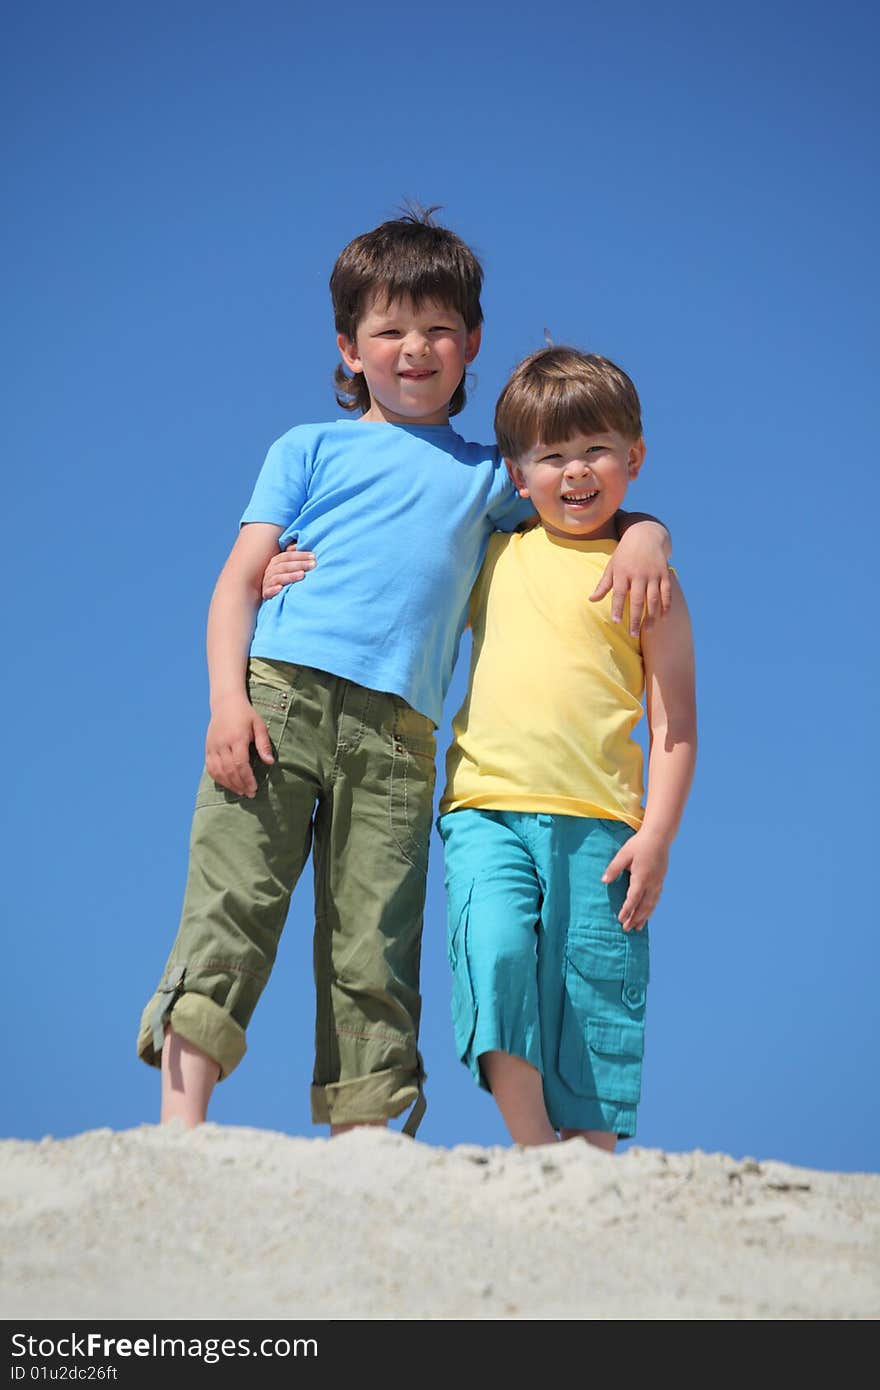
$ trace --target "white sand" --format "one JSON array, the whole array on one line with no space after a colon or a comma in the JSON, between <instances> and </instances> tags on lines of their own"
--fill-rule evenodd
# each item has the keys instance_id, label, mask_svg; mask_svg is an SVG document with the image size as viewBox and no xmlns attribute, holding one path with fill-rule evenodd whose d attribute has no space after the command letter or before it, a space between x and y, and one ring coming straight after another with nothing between
<instances>
[{"instance_id":1,"label":"white sand","mask_svg":"<svg viewBox=\"0 0 880 1390\"><path fill-rule=\"evenodd\" d=\"M146 1125L122 1132L98 1129L67 1140L0 1141L3 1264L0 1315L7 1319L276 1319L873 1319L880 1316L880 1175L824 1172L703 1152L673 1153L635 1148L613 1157L576 1142L537 1150L432 1147L387 1130L359 1130L331 1141L207 1123L195 1131Z\"/></svg>"}]
</instances>

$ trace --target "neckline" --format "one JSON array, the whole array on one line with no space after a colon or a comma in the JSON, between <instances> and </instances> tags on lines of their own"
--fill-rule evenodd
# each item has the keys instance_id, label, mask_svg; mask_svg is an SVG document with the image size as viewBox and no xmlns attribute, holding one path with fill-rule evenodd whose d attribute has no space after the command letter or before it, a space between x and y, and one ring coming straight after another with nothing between
<instances>
[{"instance_id":1,"label":"neckline","mask_svg":"<svg viewBox=\"0 0 880 1390\"><path fill-rule=\"evenodd\" d=\"M611 554L618 544L617 540L612 538L570 537L557 536L547 531L540 520L534 529L541 532L547 543L560 548L584 551L593 551Z\"/></svg>"},{"instance_id":2,"label":"neckline","mask_svg":"<svg viewBox=\"0 0 880 1390\"><path fill-rule=\"evenodd\" d=\"M404 422L378 421L373 420L365 421L360 417L354 420L339 418L335 423L349 425L364 425L369 428L384 428L398 430L410 433L433 435L455 433L453 426L449 423L444 424L428 425L409 424Z\"/></svg>"}]
</instances>

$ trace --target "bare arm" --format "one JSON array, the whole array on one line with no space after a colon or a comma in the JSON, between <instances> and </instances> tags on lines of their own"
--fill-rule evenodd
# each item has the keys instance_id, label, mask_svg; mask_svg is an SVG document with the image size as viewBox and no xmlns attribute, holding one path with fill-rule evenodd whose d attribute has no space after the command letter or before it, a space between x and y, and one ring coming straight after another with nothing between
<instances>
[{"instance_id":1,"label":"bare arm","mask_svg":"<svg viewBox=\"0 0 880 1390\"><path fill-rule=\"evenodd\" d=\"M207 628L207 656L209 673L211 718L206 739L206 768L213 779L237 794L252 797L256 792L256 783L250 763L250 746L253 742L264 763L273 761L266 725L248 701L246 682L247 660L256 612L260 603L263 573L272 555L277 554L277 543L283 527L263 523L250 523L242 527L215 586L209 610Z\"/></svg>"},{"instance_id":2,"label":"bare arm","mask_svg":"<svg viewBox=\"0 0 880 1390\"><path fill-rule=\"evenodd\" d=\"M642 651L645 664L646 701L650 735L647 800L643 825L610 862L602 880L610 883L626 868L630 871L629 889L619 918L625 930L640 929L651 915L659 899L666 872L670 848L678 829L692 782L696 759L697 737L694 652L690 619L681 589L675 576L670 577L673 601L669 612L661 619L647 619L642 630Z\"/></svg>"},{"instance_id":3,"label":"bare arm","mask_svg":"<svg viewBox=\"0 0 880 1390\"><path fill-rule=\"evenodd\" d=\"M653 515L637 511L627 511L618 508L616 519L619 540L634 525L645 525L651 528L651 532L661 547L667 560L671 559L672 549L671 535L666 525Z\"/></svg>"},{"instance_id":4,"label":"bare arm","mask_svg":"<svg viewBox=\"0 0 880 1390\"><path fill-rule=\"evenodd\" d=\"M619 510L616 515L619 543L590 599L596 602L613 589L611 618L616 622L621 621L628 592L630 597L630 633L638 636L643 615L653 619L669 611L672 595L668 567L672 546L670 533L664 524L649 514Z\"/></svg>"}]
</instances>

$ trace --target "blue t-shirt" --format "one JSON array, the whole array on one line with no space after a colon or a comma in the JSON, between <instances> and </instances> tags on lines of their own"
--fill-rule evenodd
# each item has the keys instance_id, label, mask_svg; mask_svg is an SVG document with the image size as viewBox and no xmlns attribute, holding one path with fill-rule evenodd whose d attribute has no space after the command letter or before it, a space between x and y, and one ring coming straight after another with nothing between
<instances>
[{"instance_id":1,"label":"blue t-shirt","mask_svg":"<svg viewBox=\"0 0 880 1390\"><path fill-rule=\"evenodd\" d=\"M271 445L241 522L267 522L285 527L278 543L282 549L292 540L316 554L317 564L303 583L290 585L260 606L250 651L253 656L287 661L322 669L370 688L398 694L438 725L458 651L470 594L493 529L509 531L534 512L530 503L518 497L496 446L468 443L449 426L414 426L343 420L294 427Z\"/></svg>"}]
</instances>

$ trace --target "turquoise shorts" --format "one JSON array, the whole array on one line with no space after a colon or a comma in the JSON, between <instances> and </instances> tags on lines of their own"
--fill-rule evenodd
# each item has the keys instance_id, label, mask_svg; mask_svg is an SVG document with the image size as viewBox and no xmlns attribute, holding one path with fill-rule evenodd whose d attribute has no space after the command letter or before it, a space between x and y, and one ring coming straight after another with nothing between
<instances>
[{"instance_id":1,"label":"turquoise shorts","mask_svg":"<svg viewBox=\"0 0 880 1390\"><path fill-rule=\"evenodd\" d=\"M624 932L617 918L627 891L628 874L607 885L600 878L608 863L634 831L624 822L562 815L466 809L447 813L437 823L445 848L449 958L453 974L452 1011L457 1053L479 1084L488 1090L479 1062L481 1054L494 1049L524 1058L541 1072L548 1114L554 1128L591 1129L633 1137L640 1094L649 963L649 929Z\"/></svg>"}]
</instances>

